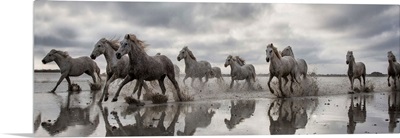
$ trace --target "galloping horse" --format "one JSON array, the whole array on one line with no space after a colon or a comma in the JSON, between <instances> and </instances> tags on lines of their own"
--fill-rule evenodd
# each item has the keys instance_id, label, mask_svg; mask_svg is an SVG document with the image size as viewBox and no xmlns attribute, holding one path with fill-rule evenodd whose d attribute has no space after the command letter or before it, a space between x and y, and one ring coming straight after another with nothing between
<instances>
[{"instance_id":1,"label":"galloping horse","mask_svg":"<svg viewBox=\"0 0 400 138\"><path fill-rule=\"evenodd\" d=\"M308 66L307 65L306 61L303 59L297 59L295 58L294 53L291 47L292 46L286 46L288 47L284 48L281 55L284 56L291 56L296 59L297 65L298 63L298 69L299 73L297 73L303 75L303 79L306 79L307 75Z\"/></svg>"},{"instance_id":2,"label":"galloping horse","mask_svg":"<svg viewBox=\"0 0 400 138\"><path fill-rule=\"evenodd\" d=\"M396 90L397 86L396 85L396 81L399 77L400 79L400 64L396 61L396 57L395 56L392 52L393 51L389 51L387 56L388 58L389 65L388 68L388 79L387 77L388 83L389 88L391 85L390 86L390 82L389 80L391 76L394 81L394 86Z\"/></svg>"},{"instance_id":3,"label":"galloping horse","mask_svg":"<svg viewBox=\"0 0 400 138\"><path fill-rule=\"evenodd\" d=\"M297 72L297 63L295 59L293 57L289 56L281 57L276 47L275 48L272 43L267 45L266 54L267 55L266 60L267 62L271 61L269 69L270 73L269 81L268 82L268 86L272 94L274 94L274 90L271 88L270 83L273 78L273 77L277 77L279 82L279 90L280 90L283 97L285 97L285 95L282 89L282 78L286 78L289 74L291 76L291 80L290 91L293 92L293 83L295 80L298 84L299 83L297 79L298 75Z\"/></svg>"},{"instance_id":4,"label":"galloping horse","mask_svg":"<svg viewBox=\"0 0 400 138\"><path fill-rule=\"evenodd\" d=\"M97 83L96 74L99 79L101 82L100 71L100 70L96 63L93 60L86 56L76 58L72 58L67 52L53 49L42 59L42 64L46 64L50 62L55 61L58 66L59 67L61 72L61 76L58 81L56 85L50 92L54 93L58 86L62 81L64 78L67 80L69 88L73 88L69 77L72 76L79 76L85 73L93 78L93 83Z\"/></svg>"},{"instance_id":5,"label":"galloping horse","mask_svg":"<svg viewBox=\"0 0 400 138\"><path fill-rule=\"evenodd\" d=\"M138 100L141 94L141 89L145 80L147 81L158 80L160 86L163 94L165 95L166 87L165 89L164 80L167 76L174 86L177 91L178 97L181 102L182 98L180 91L179 85L175 79L174 67L170 59L164 55L149 56L143 49L147 46L142 40L137 39L136 35L132 34L126 34L124 38L120 43L121 47L117 51L116 56L119 60L124 54L129 54L130 69L128 74L123 82L125 82L133 79L137 79L139 83ZM112 101L117 101L119 93L117 93Z\"/></svg>"},{"instance_id":6,"label":"galloping horse","mask_svg":"<svg viewBox=\"0 0 400 138\"><path fill-rule=\"evenodd\" d=\"M205 80L204 85L207 81L208 83L208 75L210 72L212 68L210 63L206 61L197 61L191 50L190 51L186 45L180 52L177 58L178 62L179 61L183 59L185 60L185 72L186 74L183 80L184 85L185 84L185 80L189 77L193 78L192 79L191 85L193 88L193 83L195 78L198 78L202 84L202 78L204 77L206 78L206 82Z\"/></svg>"},{"instance_id":7,"label":"galloping horse","mask_svg":"<svg viewBox=\"0 0 400 138\"><path fill-rule=\"evenodd\" d=\"M361 78L362 76L364 86L365 86L365 82L366 70L365 64L362 62L355 62L355 57L354 59L353 53L352 51L348 51L346 57L346 64L348 64L348 76L350 80L351 86L351 90L353 90L353 87L354 79L359 79L360 85L360 87L362 87Z\"/></svg>"},{"instance_id":8,"label":"galloping horse","mask_svg":"<svg viewBox=\"0 0 400 138\"><path fill-rule=\"evenodd\" d=\"M130 68L129 61L129 57L124 55L121 59L117 59L115 55L116 51L120 47L119 45L119 41L117 40L108 40L104 38L101 38L95 45L93 50L90 56L92 59L96 59L99 55L104 55L105 58L107 63L106 70L107 75L107 79L106 83L104 87L103 93L101 97L99 102L101 102L104 97L104 101L107 101L109 93L108 94L109 85L114 81L117 79L121 79L125 78L128 74ZM144 82L144 87L147 91L147 86ZM134 90L135 92L137 89L137 84ZM118 92L121 90L117 91Z\"/></svg>"},{"instance_id":9,"label":"galloping horse","mask_svg":"<svg viewBox=\"0 0 400 138\"><path fill-rule=\"evenodd\" d=\"M246 81L248 84L248 88L253 89L253 87L251 87L251 79L254 83L256 75L254 66L251 64L246 64L242 66L235 60L238 60L231 55L229 55L226 60L224 65L225 67L230 66L231 68L231 74L230 72L231 77L231 81L230 88L234 87L233 86L234 80L246 80Z\"/></svg>"}]
</instances>

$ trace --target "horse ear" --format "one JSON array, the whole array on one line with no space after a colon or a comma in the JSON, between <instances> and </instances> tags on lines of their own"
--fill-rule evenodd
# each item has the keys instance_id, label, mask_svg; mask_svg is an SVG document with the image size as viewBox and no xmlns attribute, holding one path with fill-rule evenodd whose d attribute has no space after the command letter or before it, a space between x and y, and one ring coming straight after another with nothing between
<instances>
[{"instance_id":1,"label":"horse ear","mask_svg":"<svg viewBox=\"0 0 400 138\"><path fill-rule=\"evenodd\" d=\"M127 33L124 37L124 39L131 39L129 37L131 36L128 34Z\"/></svg>"}]
</instances>

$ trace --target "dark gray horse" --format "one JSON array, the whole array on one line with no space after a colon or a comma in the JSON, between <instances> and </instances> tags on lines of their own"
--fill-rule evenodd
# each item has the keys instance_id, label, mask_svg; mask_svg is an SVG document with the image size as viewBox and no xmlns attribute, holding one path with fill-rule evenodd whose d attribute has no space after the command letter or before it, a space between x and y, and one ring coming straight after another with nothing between
<instances>
[{"instance_id":1,"label":"dark gray horse","mask_svg":"<svg viewBox=\"0 0 400 138\"><path fill-rule=\"evenodd\" d=\"M124 55L121 59L117 59L115 55L116 51L120 47L119 45L119 41L117 40L108 40L104 38L101 38L95 45L93 50L90 56L92 59L96 59L99 55L104 55L105 58L107 63L106 70L107 75L107 79L106 83L104 87L103 93L99 101L100 103L104 97L104 101L107 101L109 93L108 94L109 85L114 81L117 79L121 79L125 78L128 74L130 68L129 61L129 57ZM144 82L144 88L148 91L147 85ZM138 83L137 82L134 91L138 90L137 89ZM117 92L117 94L120 90L120 88ZM122 86L123 87L126 83Z\"/></svg>"},{"instance_id":2,"label":"dark gray horse","mask_svg":"<svg viewBox=\"0 0 400 138\"><path fill-rule=\"evenodd\" d=\"M396 57L395 56L392 52L393 51L389 51L387 57L388 55L388 60L389 64L388 69L388 77L387 79L389 88L391 86L390 83L390 77L392 77L394 85L395 90L397 88L396 84L396 80L400 78L400 64L396 61Z\"/></svg>"},{"instance_id":3,"label":"dark gray horse","mask_svg":"<svg viewBox=\"0 0 400 138\"><path fill-rule=\"evenodd\" d=\"M166 89L164 83L165 76L166 78L167 76L174 86L177 91L178 97L181 102L182 98L180 91L179 85L175 79L174 67L172 62L169 58L164 55L148 56L144 49L147 45L142 41L136 38L135 34L126 34L124 38L120 43L121 46L118 50L116 55L119 60L124 54L129 54L130 68L129 73L124 80L123 83L133 79L137 79L139 83L138 100L141 94L141 89L145 80L148 81L158 80L160 86L163 94L165 95ZM113 102L117 101L119 93L117 93L113 99Z\"/></svg>"}]
</instances>

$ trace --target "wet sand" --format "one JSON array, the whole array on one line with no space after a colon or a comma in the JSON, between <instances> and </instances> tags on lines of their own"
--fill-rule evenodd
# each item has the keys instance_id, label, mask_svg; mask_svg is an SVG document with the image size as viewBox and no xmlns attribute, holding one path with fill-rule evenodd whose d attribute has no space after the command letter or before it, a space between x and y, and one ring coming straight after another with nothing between
<instances>
[{"instance_id":1,"label":"wet sand","mask_svg":"<svg viewBox=\"0 0 400 138\"><path fill-rule=\"evenodd\" d=\"M247 90L243 82L230 91L227 86L231 79L225 78L225 83L218 83L216 79L211 79L207 86L201 87L196 83L196 88L190 88L190 79L186 80L187 88L179 81L182 90L194 97L194 101L184 102L174 102L174 96L170 93L171 87L167 84L167 94L169 98L168 102L164 104L153 104L149 101L143 101L147 104L142 107L126 104L123 98L131 92L133 85L128 84L127 88L123 90L117 102L106 101L100 105L92 101L98 101L102 91L90 91L87 81L75 80L82 88L82 92L67 94L65 81L60 85L55 94L47 93L56 83L52 81L35 81L33 124L35 136L140 136L144 135L149 136L154 135L158 136L187 135L242 135L307 134L374 134L399 133L400 103L400 93L393 92L387 85L384 77L368 78L370 84L375 86L374 92L348 94L349 81L342 77L331 78L327 77L310 79L309 81L317 85L311 85L303 84L296 87L295 93L308 93L318 94L314 96L299 96L303 94L291 98L279 99L270 93L266 84L267 77L259 77L257 86L261 86L262 89L251 91ZM114 95L118 84L113 84L110 88L111 99ZM159 88L155 87L152 92L159 93ZM354 86L360 86L356 82ZM317 86L317 90L311 87Z\"/></svg>"}]
</instances>

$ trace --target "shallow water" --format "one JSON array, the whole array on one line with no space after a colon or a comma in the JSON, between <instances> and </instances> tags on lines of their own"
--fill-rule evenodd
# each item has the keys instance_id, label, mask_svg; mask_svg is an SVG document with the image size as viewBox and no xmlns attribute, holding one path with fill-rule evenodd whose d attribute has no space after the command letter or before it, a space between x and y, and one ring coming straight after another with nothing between
<instances>
[{"instance_id":1,"label":"shallow water","mask_svg":"<svg viewBox=\"0 0 400 138\"><path fill-rule=\"evenodd\" d=\"M347 77L322 77L316 78L319 92L317 96L296 97L279 99L270 93L266 84L268 77L258 77L258 82L263 90L248 91L242 88L245 84L241 84L232 90L227 90L229 78L225 78L225 82L219 85L215 79L211 79L209 84L204 87L190 88L190 79L186 80L187 88L181 82L181 77L179 82L182 89L194 97L194 101L188 102L174 102L172 94L167 92L170 100L165 104L153 104L149 101L145 101L146 105L142 107L130 106L123 101L123 97L129 94L133 86L129 85L121 94L118 102L105 102L101 105L95 104L99 99L101 91L90 91L87 80L91 80L90 77L70 78L82 87L82 92L68 95L65 81L59 86L55 94L46 93L53 88L60 74L35 74L34 85L34 111L33 115L35 136L122 136L155 135L161 136L172 135L260 135L283 134L335 134L400 133L399 121L400 115L400 93L392 92L388 86L385 77L372 77L367 79L375 87L374 92L366 93L347 94L349 85ZM117 82L110 87L110 97L116 92ZM158 88L154 88L154 92L159 92ZM354 86L360 86L356 82Z\"/></svg>"}]
</instances>

